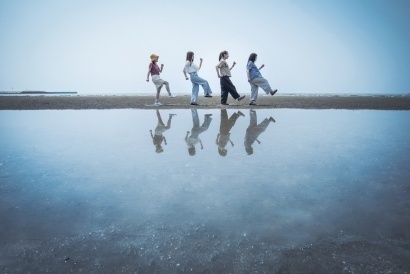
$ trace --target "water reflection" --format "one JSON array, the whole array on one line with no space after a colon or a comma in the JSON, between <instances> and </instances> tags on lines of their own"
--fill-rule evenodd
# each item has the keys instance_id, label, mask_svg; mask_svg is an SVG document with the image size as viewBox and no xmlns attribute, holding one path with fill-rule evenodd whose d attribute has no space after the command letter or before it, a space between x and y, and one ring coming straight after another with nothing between
<instances>
[{"instance_id":1,"label":"water reflection","mask_svg":"<svg viewBox=\"0 0 410 274\"><path fill-rule=\"evenodd\" d=\"M253 153L253 148L252 146L255 141L259 144L261 144L261 143L258 139L259 135L265 131L271 122L275 123L275 121L272 117L266 118L259 124L257 122L257 116L256 111L251 109L249 112L250 114L250 123L246 131L245 139L244 143L245 147L245 149L248 155L252 155Z\"/></svg>"},{"instance_id":2,"label":"water reflection","mask_svg":"<svg viewBox=\"0 0 410 274\"><path fill-rule=\"evenodd\" d=\"M229 142L233 148L234 144L230 138L230 132L232 128L235 124L237 119L241 116L245 116L242 112L238 110L237 112L233 113L229 119L228 118L227 110L225 109L221 109L221 114L220 131L217 136L216 140L216 144L218 148L219 155L224 156L228 155L227 154L227 150L226 146Z\"/></svg>"},{"instance_id":3,"label":"water reflection","mask_svg":"<svg viewBox=\"0 0 410 274\"><path fill-rule=\"evenodd\" d=\"M155 129L155 133L153 135L152 130L150 130L150 134L157 153L162 153L164 150L162 146L162 141L167 146L167 142L165 136L163 136L163 133L169 129L170 129L171 125L172 117L176 115L177 114L169 114L167 125L165 125L161 117L159 110L156 110L157 120L157 125Z\"/></svg>"},{"instance_id":4,"label":"water reflection","mask_svg":"<svg viewBox=\"0 0 410 274\"><path fill-rule=\"evenodd\" d=\"M197 109L191 109L192 118L193 126L191 132L187 131L185 138L186 143L188 147L188 149L189 155L193 156L196 154L196 150L195 145L199 143L201 148L202 149L203 149L203 145L201 140L199 137L200 134L206 131L209 127L212 120L211 115L213 114L205 114L204 117L204 121L201 127L200 125L200 121L198 116ZM189 137L187 136L191 133Z\"/></svg>"}]
</instances>

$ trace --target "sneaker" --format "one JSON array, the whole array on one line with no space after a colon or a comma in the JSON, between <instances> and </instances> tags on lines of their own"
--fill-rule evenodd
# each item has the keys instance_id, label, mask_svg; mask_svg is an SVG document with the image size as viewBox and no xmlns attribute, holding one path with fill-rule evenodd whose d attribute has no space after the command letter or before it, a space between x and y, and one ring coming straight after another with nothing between
<instances>
[{"instance_id":1,"label":"sneaker","mask_svg":"<svg viewBox=\"0 0 410 274\"><path fill-rule=\"evenodd\" d=\"M245 95L243 95L241 96L236 100L240 101L245 98Z\"/></svg>"},{"instance_id":2,"label":"sneaker","mask_svg":"<svg viewBox=\"0 0 410 274\"><path fill-rule=\"evenodd\" d=\"M158 101L153 104L157 106L161 106L164 105L160 102Z\"/></svg>"},{"instance_id":3,"label":"sneaker","mask_svg":"<svg viewBox=\"0 0 410 274\"><path fill-rule=\"evenodd\" d=\"M272 116L271 118L270 116L269 121L275 123L276 122Z\"/></svg>"},{"instance_id":4,"label":"sneaker","mask_svg":"<svg viewBox=\"0 0 410 274\"><path fill-rule=\"evenodd\" d=\"M212 98L213 97L209 94L206 94L204 97Z\"/></svg>"},{"instance_id":5,"label":"sneaker","mask_svg":"<svg viewBox=\"0 0 410 274\"><path fill-rule=\"evenodd\" d=\"M230 105L227 103L221 103L221 105Z\"/></svg>"},{"instance_id":6,"label":"sneaker","mask_svg":"<svg viewBox=\"0 0 410 274\"><path fill-rule=\"evenodd\" d=\"M177 95L169 94L168 97L171 98L175 98L176 96Z\"/></svg>"},{"instance_id":7,"label":"sneaker","mask_svg":"<svg viewBox=\"0 0 410 274\"><path fill-rule=\"evenodd\" d=\"M258 105L254 102L256 101L252 101L248 104L251 105Z\"/></svg>"},{"instance_id":8,"label":"sneaker","mask_svg":"<svg viewBox=\"0 0 410 274\"><path fill-rule=\"evenodd\" d=\"M199 105L195 102L191 102L190 105Z\"/></svg>"},{"instance_id":9,"label":"sneaker","mask_svg":"<svg viewBox=\"0 0 410 274\"><path fill-rule=\"evenodd\" d=\"M278 90L276 89L271 91L270 90L270 94L273 96Z\"/></svg>"},{"instance_id":10,"label":"sneaker","mask_svg":"<svg viewBox=\"0 0 410 274\"><path fill-rule=\"evenodd\" d=\"M240 116L246 117L245 116L242 112L238 110L237 114Z\"/></svg>"}]
</instances>

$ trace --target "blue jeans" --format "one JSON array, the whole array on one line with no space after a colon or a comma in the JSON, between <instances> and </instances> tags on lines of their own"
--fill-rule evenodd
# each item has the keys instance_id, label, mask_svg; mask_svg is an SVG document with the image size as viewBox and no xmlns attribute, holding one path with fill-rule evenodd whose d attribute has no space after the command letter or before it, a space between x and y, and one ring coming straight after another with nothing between
<instances>
[{"instance_id":1,"label":"blue jeans","mask_svg":"<svg viewBox=\"0 0 410 274\"><path fill-rule=\"evenodd\" d=\"M203 79L198 76L197 72L192 72L194 73L190 73L190 79L193 85L192 90L191 103L195 102L196 104L198 97L199 89L199 85L201 85L203 87L204 91L204 95L208 94L212 94L212 91L207 81Z\"/></svg>"}]
</instances>

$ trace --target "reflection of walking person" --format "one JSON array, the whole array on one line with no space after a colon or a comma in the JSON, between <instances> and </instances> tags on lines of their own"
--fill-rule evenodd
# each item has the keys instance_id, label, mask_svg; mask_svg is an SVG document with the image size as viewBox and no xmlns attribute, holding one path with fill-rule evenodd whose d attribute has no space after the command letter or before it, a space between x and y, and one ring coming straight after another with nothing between
<instances>
[{"instance_id":1,"label":"reflection of walking person","mask_svg":"<svg viewBox=\"0 0 410 274\"><path fill-rule=\"evenodd\" d=\"M271 122L275 122L275 121L272 117L268 118L266 118L259 124L257 124L257 116L255 111L254 110L250 110L250 123L248 129L247 127L244 143L247 154L249 155L253 154L253 150L252 145L256 140L258 144L262 143L256 138L258 138L260 134L264 132L270 123Z\"/></svg>"},{"instance_id":2,"label":"reflection of walking person","mask_svg":"<svg viewBox=\"0 0 410 274\"><path fill-rule=\"evenodd\" d=\"M217 136L216 141L216 143L218 147L218 151L221 156L226 156L227 152L226 145L227 145L229 141L233 147L234 143L230 140L230 131L235 124L236 120L241 116L245 115L240 111L233 113L229 119L228 118L227 110L225 109L221 109L221 115L220 132Z\"/></svg>"},{"instance_id":3,"label":"reflection of walking person","mask_svg":"<svg viewBox=\"0 0 410 274\"><path fill-rule=\"evenodd\" d=\"M264 67L263 63L259 69L255 66L255 62L257 59L257 55L256 53L252 53L249 58L248 60L247 67L247 72L248 82L250 83L251 87L251 92L250 105L256 105L256 103L255 102L258 96L258 89L259 87L263 89L267 95L268 94L274 95L277 91L277 89L273 90L266 79L262 77L261 73L258 71L260 70Z\"/></svg>"},{"instance_id":4,"label":"reflection of walking person","mask_svg":"<svg viewBox=\"0 0 410 274\"><path fill-rule=\"evenodd\" d=\"M236 100L241 101L245 96L246 95L240 96L238 93L235 87L231 81L230 79L231 75L231 71L236 64L234 61L231 68L230 69L226 60L229 58L229 53L226 51L222 51L219 55L219 62L217 66L216 67L217 74L220 79L221 91L221 105L230 105L227 103L228 93Z\"/></svg>"},{"instance_id":5,"label":"reflection of walking person","mask_svg":"<svg viewBox=\"0 0 410 274\"><path fill-rule=\"evenodd\" d=\"M150 131L151 137L156 148L156 152L159 153L163 152L162 143L164 140L164 144L167 145L166 139L163 135L163 133L171 127L171 123L172 117L177 114L169 114L167 125L164 124L161 118L160 112L157 109L156 112L158 121L157 126L155 129L155 133L153 136L152 131L151 129Z\"/></svg>"},{"instance_id":6,"label":"reflection of walking person","mask_svg":"<svg viewBox=\"0 0 410 274\"><path fill-rule=\"evenodd\" d=\"M190 105L198 105L197 100L198 100L199 86L200 84L203 88L205 97L211 97L212 91L209 85L208 81L205 80L199 77L197 71L199 71L202 65L203 58L200 58L200 62L199 67L195 64L193 63L194 59L194 53L190 51L188 53L187 51L186 61L185 68L184 66L183 72L185 76L185 79L188 80L187 73L191 76L190 77L192 84L192 93Z\"/></svg>"},{"instance_id":7,"label":"reflection of walking person","mask_svg":"<svg viewBox=\"0 0 410 274\"><path fill-rule=\"evenodd\" d=\"M191 131L191 132L187 131L185 138L186 143L187 143L189 155L193 156L196 152L195 147L195 145L199 143L201 147L202 150L203 148L202 141L199 139L199 135L207 130L212 120L211 115L213 114L205 114L204 119L202 126L200 126L200 123L197 111L197 109L191 109L192 118L193 122L193 127ZM191 134L188 138L189 133L192 133Z\"/></svg>"},{"instance_id":8,"label":"reflection of walking person","mask_svg":"<svg viewBox=\"0 0 410 274\"><path fill-rule=\"evenodd\" d=\"M175 96L171 94L170 90L169 83L160 78L160 74L163 70L164 65L162 63L160 68L157 64L159 56L154 54L150 55L151 61L149 67L146 81L149 82L149 75L151 74L152 81L155 85L157 90L155 102L154 104L158 106L162 105L159 100L160 91L161 91L163 85L165 85L167 91L170 98L174 98Z\"/></svg>"}]
</instances>

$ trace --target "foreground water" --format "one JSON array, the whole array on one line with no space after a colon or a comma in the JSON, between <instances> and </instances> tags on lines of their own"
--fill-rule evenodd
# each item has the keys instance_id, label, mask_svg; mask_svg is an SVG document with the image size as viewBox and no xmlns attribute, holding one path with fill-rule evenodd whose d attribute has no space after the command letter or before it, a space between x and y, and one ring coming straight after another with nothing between
<instances>
[{"instance_id":1,"label":"foreground water","mask_svg":"<svg viewBox=\"0 0 410 274\"><path fill-rule=\"evenodd\" d=\"M35 271L178 272L184 271L205 272L310 272L321 273L351 271L379 272L388 271L403 273L410 271L410 168L410 111L274 110L159 110L0 111L0 268L1 272Z\"/></svg>"}]
</instances>

